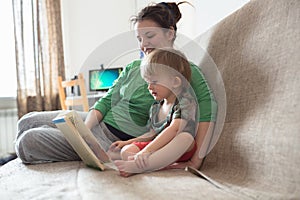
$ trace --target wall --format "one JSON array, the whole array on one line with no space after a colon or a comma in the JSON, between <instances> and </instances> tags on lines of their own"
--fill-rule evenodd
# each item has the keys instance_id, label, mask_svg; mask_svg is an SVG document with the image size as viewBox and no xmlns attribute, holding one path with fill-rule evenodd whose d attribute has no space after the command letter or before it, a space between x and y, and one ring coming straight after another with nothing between
<instances>
[{"instance_id":1,"label":"wall","mask_svg":"<svg viewBox=\"0 0 300 200\"><path fill-rule=\"evenodd\" d=\"M239 8L250 0L229 0L225 1L215 0L204 1L198 0L187 0L192 6L186 3L180 4L179 7L182 13L182 17L178 24L178 32L179 32L189 38L193 39L201 34L207 30L221 20ZM151 2L161 2L161 0L151 0L153 1L145 0L137 0L137 9L139 10L145 6L146 6ZM185 0L174 0L174 2L182 2Z\"/></svg>"},{"instance_id":2,"label":"wall","mask_svg":"<svg viewBox=\"0 0 300 200\"><path fill-rule=\"evenodd\" d=\"M62 12L63 34L64 43L65 59L67 76L71 76L77 73L83 63L90 53L100 44L108 39L115 34L130 30L129 21L129 16L135 13L135 0L111 0L107 1L101 0L61 0Z\"/></svg>"},{"instance_id":3,"label":"wall","mask_svg":"<svg viewBox=\"0 0 300 200\"><path fill-rule=\"evenodd\" d=\"M99 45L117 35L131 30L129 18L139 10L150 3L156 1L144 0L112 0L108 1L100 0L62 0L62 15L65 58L67 76L70 77L78 73L88 57ZM207 1L189 0L194 7L186 4L179 5L183 16L178 25L178 33L190 39L194 39L219 21L249 1L250 0L236 0L226 1L213 0ZM118 49L110 50L104 49L103 53L107 55ZM131 55L129 53L127 57L133 57L138 55L135 53ZM122 41L116 48L122 47L124 45ZM100 62L93 65L101 65ZM120 59L124 61L128 59Z\"/></svg>"}]
</instances>

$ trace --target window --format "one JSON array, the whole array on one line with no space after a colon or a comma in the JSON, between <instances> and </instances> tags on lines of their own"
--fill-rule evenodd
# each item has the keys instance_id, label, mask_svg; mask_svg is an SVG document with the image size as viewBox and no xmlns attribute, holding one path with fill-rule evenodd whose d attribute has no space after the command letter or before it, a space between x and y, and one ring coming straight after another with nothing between
<instances>
[{"instance_id":1,"label":"window","mask_svg":"<svg viewBox=\"0 0 300 200\"><path fill-rule=\"evenodd\" d=\"M14 34L13 12L12 5L12 0L0 0L0 25L2 28L0 34L0 60L1 68L0 66L1 71L0 76L0 97L16 97L17 82L16 77L15 49Z\"/></svg>"}]
</instances>

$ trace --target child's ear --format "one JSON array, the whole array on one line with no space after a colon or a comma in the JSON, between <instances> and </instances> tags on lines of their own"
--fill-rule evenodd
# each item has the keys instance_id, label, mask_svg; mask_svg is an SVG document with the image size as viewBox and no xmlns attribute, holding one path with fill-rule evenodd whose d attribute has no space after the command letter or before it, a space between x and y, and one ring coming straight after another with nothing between
<instances>
[{"instance_id":1,"label":"child's ear","mask_svg":"<svg viewBox=\"0 0 300 200\"><path fill-rule=\"evenodd\" d=\"M182 81L180 77L176 76L173 81L173 87L176 88L180 87L182 85Z\"/></svg>"}]
</instances>

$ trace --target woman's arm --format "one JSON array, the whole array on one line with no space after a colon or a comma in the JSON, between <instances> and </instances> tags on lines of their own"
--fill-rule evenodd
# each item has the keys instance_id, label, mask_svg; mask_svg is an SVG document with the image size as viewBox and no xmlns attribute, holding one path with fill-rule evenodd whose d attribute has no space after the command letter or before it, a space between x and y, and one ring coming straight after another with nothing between
<instances>
[{"instance_id":1,"label":"woman's arm","mask_svg":"<svg viewBox=\"0 0 300 200\"><path fill-rule=\"evenodd\" d=\"M201 155L201 158L200 155L200 150L203 151L204 149L205 153L208 147L209 143L210 140L205 138L206 136L210 136L211 138L211 134L213 130L214 124L213 122L199 122L198 125L198 129L197 134L195 139L197 144L197 149L193 156L190 160L191 167L193 167L197 169L201 166L203 159L206 155ZM204 142L204 141L208 141L209 142Z\"/></svg>"},{"instance_id":2,"label":"woman's arm","mask_svg":"<svg viewBox=\"0 0 300 200\"><path fill-rule=\"evenodd\" d=\"M93 110L90 110L85 121L86 126L90 129L91 129L95 126L99 124L99 123L103 118L103 116L101 112L95 109L91 109Z\"/></svg>"}]
</instances>

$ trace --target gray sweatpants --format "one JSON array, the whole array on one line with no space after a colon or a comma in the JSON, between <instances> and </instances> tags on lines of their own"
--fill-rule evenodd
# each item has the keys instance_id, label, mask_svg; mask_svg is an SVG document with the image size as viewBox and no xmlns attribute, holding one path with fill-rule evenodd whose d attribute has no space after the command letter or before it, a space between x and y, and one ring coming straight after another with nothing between
<instances>
[{"instance_id":1,"label":"gray sweatpants","mask_svg":"<svg viewBox=\"0 0 300 200\"><path fill-rule=\"evenodd\" d=\"M80 158L69 144L60 131L51 121L60 113L65 111L45 111L43 112L32 112L25 115L18 121L18 126L16 139L15 144L15 149L18 156L24 163L31 164L60 161L71 161L80 160ZM107 128L104 123L100 122L99 126L95 126L92 131L102 148L107 151L112 142L120 139L113 135ZM85 112L78 112L84 121L88 113Z\"/></svg>"}]
</instances>

